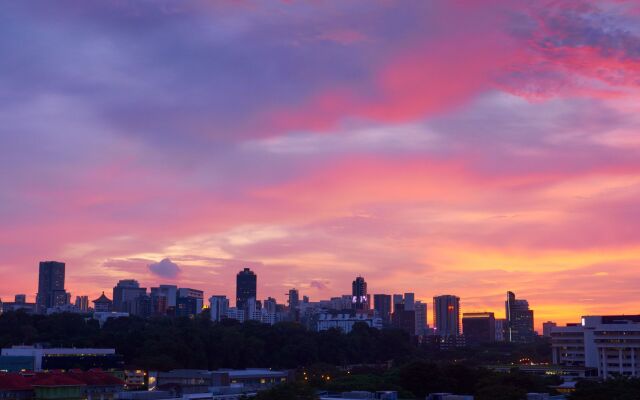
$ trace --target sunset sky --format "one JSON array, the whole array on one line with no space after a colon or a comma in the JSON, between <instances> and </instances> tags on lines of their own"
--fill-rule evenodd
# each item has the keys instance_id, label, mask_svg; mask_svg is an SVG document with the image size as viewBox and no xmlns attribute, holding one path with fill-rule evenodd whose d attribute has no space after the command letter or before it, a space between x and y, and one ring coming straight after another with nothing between
<instances>
[{"instance_id":1,"label":"sunset sky","mask_svg":"<svg viewBox=\"0 0 640 400\"><path fill-rule=\"evenodd\" d=\"M135 278L145 287L170 283L234 297L236 271L249 266L258 273L258 297L285 300L284 293L294 286L314 301L350 292L352 279L364 275L371 293L413 292L430 305L435 294L460 295L463 311L493 311L502 318L507 289L530 301L538 329L543 321L571 322L586 314L640 312L640 1L455 0L215 1L5 1L0 4L0 297L7 302L18 292L34 300L39 260L59 260L67 263L67 288L73 296L109 294L118 279Z\"/></svg>"}]
</instances>

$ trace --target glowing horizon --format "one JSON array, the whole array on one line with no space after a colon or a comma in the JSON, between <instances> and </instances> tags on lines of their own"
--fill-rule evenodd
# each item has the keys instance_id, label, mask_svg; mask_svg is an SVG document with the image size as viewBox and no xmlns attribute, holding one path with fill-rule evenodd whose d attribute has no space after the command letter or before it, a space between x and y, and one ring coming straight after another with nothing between
<instances>
[{"instance_id":1,"label":"glowing horizon","mask_svg":"<svg viewBox=\"0 0 640 400\"><path fill-rule=\"evenodd\" d=\"M57 260L67 263L67 288L74 296L108 294L119 279L136 279L146 288L167 282L233 298L236 272L247 265L258 273L258 296L283 300L287 290L294 287L315 300L349 293L351 281L360 274L368 281L370 294L413 292L431 308L433 295L452 294L461 297L462 312L491 311L503 318L506 291L530 301L539 331L543 321L578 322L582 315L640 313L640 12L636 1L492 1L438 0L319 2L242 0L133 2L64 0L51 5L25 1L0 6L0 297L5 301L20 293L35 296L39 260ZM148 268L168 257L178 268Z\"/></svg>"}]
</instances>

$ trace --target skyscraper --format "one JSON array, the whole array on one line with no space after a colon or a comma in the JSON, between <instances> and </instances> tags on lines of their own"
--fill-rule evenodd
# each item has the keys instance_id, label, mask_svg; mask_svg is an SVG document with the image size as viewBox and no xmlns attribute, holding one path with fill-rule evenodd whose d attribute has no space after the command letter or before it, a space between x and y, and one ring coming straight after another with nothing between
<instances>
[{"instance_id":1,"label":"skyscraper","mask_svg":"<svg viewBox=\"0 0 640 400\"><path fill-rule=\"evenodd\" d=\"M298 308L299 306L299 291L296 289L290 289L288 293L288 305L290 310L294 310Z\"/></svg>"},{"instance_id":2,"label":"skyscraper","mask_svg":"<svg viewBox=\"0 0 640 400\"><path fill-rule=\"evenodd\" d=\"M463 332L467 344L472 345L478 345L478 344L495 342L496 337L495 330L496 325L494 313L490 312L481 312L475 313L464 313L462 318Z\"/></svg>"},{"instance_id":3,"label":"skyscraper","mask_svg":"<svg viewBox=\"0 0 640 400\"><path fill-rule=\"evenodd\" d=\"M367 286L366 282L363 277L359 276L352 282L352 308L356 310L365 310L369 309L368 303L367 290Z\"/></svg>"},{"instance_id":4,"label":"skyscraper","mask_svg":"<svg viewBox=\"0 0 640 400\"><path fill-rule=\"evenodd\" d=\"M434 324L435 334L441 336L456 336L460 334L460 298L452 295L443 295L434 297L433 305L434 311Z\"/></svg>"},{"instance_id":5,"label":"skyscraper","mask_svg":"<svg viewBox=\"0 0 640 400\"><path fill-rule=\"evenodd\" d=\"M229 308L229 301L226 296L222 295L214 295L209 298L210 308L210 314L211 320L216 321L220 321L227 316L227 312Z\"/></svg>"},{"instance_id":6,"label":"skyscraper","mask_svg":"<svg viewBox=\"0 0 640 400\"><path fill-rule=\"evenodd\" d=\"M44 261L39 263L39 276L38 291L36 301L38 312L43 313L49 308L66 304L67 300L67 294L64 287L65 281L65 263L53 261Z\"/></svg>"},{"instance_id":7,"label":"skyscraper","mask_svg":"<svg viewBox=\"0 0 640 400\"><path fill-rule=\"evenodd\" d=\"M194 317L202 312L203 304L203 291L189 288L179 288L176 306L176 316Z\"/></svg>"},{"instance_id":8,"label":"skyscraper","mask_svg":"<svg viewBox=\"0 0 640 400\"><path fill-rule=\"evenodd\" d=\"M388 325L391 321L391 295L381 294L374 294L374 308L383 322L383 324Z\"/></svg>"},{"instance_id":9,"label":"skyscraper","mask_svg":"<svg viewBox=\"0 0 640 400\"><path fill-rule=\"evenodd\" d=\"M415 293L405 293L404 296L404 309L408 311L410 311L414 310L415 297Z\"/></svg>"},{"instance_id":10,"label":"skyscraper","mask_svg":"<svg viewBox=\"0 0 640 400\"><path fill-rule=\"evenodd\" d=\"M77 307L79 311L84 312L88 312L89 308L89 300L88 296L76 296L75 302L75 306Z\"/></svg>"},{"instance_id":11,"label":"skyscraper","mask_svg":"<svg viewBox=\"0 0 640 400\"><path fill-rule=\"evenodd\" d=\"M146 295L146 288L141 288L138 282L132 279L125 280L120 280L113 289L113 310L117 312L127 312L132 313L132 308L134 308L134 302L140 295Z\"/></svg>"},{"instance_id":12,"label":"skyscraper","mask_svg":"<svg viewBox=\"0 0 640 400\"><path fill-rule=\"evenodd\" d=\"M416 327L416 335L426 335L428 327L427 320L427 303L423 303L420 301L416 301L414 304L415 319Z\"/></svg>"},{"instance_id":13,"label":"skyscraper","mask_svg":"<svg viewBox=\"0 0 640 400\"><path fill-rule=\"evenodd\" d=\"M404 302L403 295L401 294L394 294L393 297L393 309L395 312L396 306L397 305L402 305L402 309L404 310Z\"/></svg>"},{"instance_id":14,"label":"skyscraper","mask_svg":"<svg viewBox=\"0 0 640 400\"><path fill-rule=\"evenodd\" d=\"M507 299L505 302L505 312L507 323L507 335L506 340L512 342L526 343L533 341L535 337L534 324L534 311L529 309L528 301L523 299L517 299L513 292L507 292Z\"/></svg>"},{"instance_id":15,"label":"skyscraper","mask_svg":"<svg viewBox=\"0 0 640 400\"><path fill-rule=\"evenodd\" d=\"M250 298L257 299L257 277L255 273L248 268L245 268L237 274L236 283L236 308L240 309L244 309L247 305L247 303Z\"/></svg>"}]
</instances>

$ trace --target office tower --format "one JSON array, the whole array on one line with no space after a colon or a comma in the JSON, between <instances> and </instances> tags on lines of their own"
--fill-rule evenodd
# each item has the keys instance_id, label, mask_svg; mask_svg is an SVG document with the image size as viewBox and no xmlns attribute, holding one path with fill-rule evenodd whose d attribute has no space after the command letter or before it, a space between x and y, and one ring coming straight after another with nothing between
<instances>
[{"instance_id":1,"label":"office tower","mask_svg":"<svg viewBox=\"0 0 640 400\"><path fill-rule=\"evenodd\" d=\"M557 327L557 324L555 322L551 321L548 321L543 323L543 336L546 337L550 337L551 330L556 327Z\"/></svg>"},{"instance_id":2,"label":"office tower","mask_svg":"<svg viewBox=\"0 0 640 400\"><path fill-rule=\"evenodd\" d=\"M434 296L433 306L434 310L434 324L435 334L441 336L456 336L460 334L460 301L459 297L451 295Z\"/></svg>"},{"instance_id":3,"label":"office tower","mask_svg":"<svg viewBox=\"0 0 640 400\"><path fill-rule=\"evenodd\" d=\"M505 302L505 311L507 323L507 341L512 342L525 343L533 341L535 337L534 326L534 315L533 310L530 310L527 300L521 299L517 299L513 292L507 292L507 299Z\"/></svg>"},{"instance_id":4,"label":"office tower","mask_svg":"<svg viewBox=\"0 0 640 400\"><path fill-rule=\"evenodd\" d=\"M359 276L352 282L352 308L356 310L360 310L364 311L369 309L367 299L367 285L363 277Z\"/></svg>"},{"instance_id":5,"label":"office tower","mask_svg":"<svg viewBox=\"0 0 640 400\"><path fill-rule=\"evenodd\" d=\"M229 308L229 301L226 296L222 295L214 295L209 298L210 308L210 316L212 321L220 321L227 316L227 312Z\"/></svg>"},{"instance_id":6,"label":"office tower","mask_svg":"<svg viewBox=\"0 0 640 400\"><path fill-rule=\"evenodd\" d=\"M404 310L404 304L396 304L394 311L392 315L392 326L398 329L404 330L412 336L416 335L416 329L415 310Z\"/></svg>"},{"instance_id":7,"label":"office tower","mask_svg":"<svg viewBox=\"0 0 640 400\"><path fill-rule=\"evenodd\" d=\"M506 328L507 324L506 319L495 319L495 341L499 342L503 342L506 341Z\"/></svg>"},{"instance_id":8,"label":"office tower","mask_svg":"<svg viewBox=\"0 0 640 400\"><path fill-rule=\"evenodd\" d=\"M475 313L464 313L462 319L463 333L465 337L465 341L467 345L475 345L494 342L496 337L495 331L496 323L494 313L490 312L479 312Z\"/></svg>"},{"instance_id":9,"label":"office tower","mask_svg":"<svg viewBox=\"0 0 640 400\"><path fill-rule=\"evenodd\" d=\"M113 303L109 298L108 299L103 291L102 294L98 299L92 301L94 304L94 311L97 312L111 312Z\"/></svg>"},{"instance_id":10,"label":"office tower","mask_svg":"<svg viewBox=\"0 0 640 400\"><path fill-rule=\"evenodd\" d=\"M153 305L153 301L151 296L144 293L136 297L136 298L129 302L130 306L128 307L131 315L133 315L146 318L152 316L154 311Z\"/></svg>"},{"instance_id":11,"label":"office tower","mask_svg":"<svg viewBox=\"0 0 640 400\"><path fill-rule=\"evenodd\" d=\"M405 304L404 303L403 295L401 294L394 294L393 297L393 309L395 312L396 305L400 304L401 305ZM404 308L403 309L404 311Z\"/></svg>"},{"instance_id":12,"label":"office tower","mask_svg":"<svg viewBox=\"0 0 640 400\"><path fill-rule=\"evenodd\" d=\"M275 314L276 312L277 306L277 302L275 298L269 297L263 302L263 309L269 314Z\"/></svg>"},{"instance_id":13,"label":"office tower","mask_svg":"<svg viewBox=\"0 0 640 400\"><path fill-rule=\"evenodd\" d=\"M382 320L383 324L388 325L391 321L391 302L392 298L391 295L381 294L374 294L374 308L376 312L377 310L378 315Z\"/></svg>"},{"instance_id":14,"label":"office tower","mask_svg":"<svg viewBox=\"0 0 640 400\"><path fill-rule=\"evenodd\" d=\"M202 312L203 304L203 291L189 288L179 288L176 306L176 316L194 317Z\"/></svg>"},{"instance_id":15,"label":"office tower","mask_svg":"<svg viewBox=\"0 0 640 400\"><path fill-rule=\"evenodd\" d=\"M82 312L88 312L89 310L89 300L88 296L76 296L75 303L75 305L78 310Z\"/></svg>"},{"instance_id":16,"label":"office tower","mask_svg":"<svg viewBox=\"0 0 640 400\"><path fill-rule=\"evenodd\" d=\"M236 308L240 309L244 309L247 305L248 300L251 298L256 299L257 297L257 277L255 273L248 268L245 268L237 274L236 283Z\"/></svg>"},{"instance_id":17,"label":"office tower","mask_svg":"<svg viewBox=\"0 0 640 400\"><path fill-rule=\"evenodd\" d=\"M404 309L409 311L414 310L415 297L415 293L405 293L404 296Z\"/></svg>"},{"instance_id":18,"label":"office tower","mask_svg":"<svg viewBox=\"0 0 640 400\"><path fill-rule=\"evenodd\" d=\"M146 288L141 288L138 282L132 279L125 280L120 280L113 289L113 309L117 312L132 312L133 303L135 299L142 295L146 295Z\"/></svg>"},{"instance_id":19,"label":"office tower","mask_svg":"<svg viewBox=\"0 0 640 400\"><path fill-rule=\"evenodd\" d=\"M38 313L44 313L49 308L66 304L67 300L67 294L64 287L65 281L65 264L60 262L50 261L44 261L39 263L39 276L38 291L36 299Z\"/></svg>"},{"instance_id":20,"label":"office tower","mask_svg":"<svg viewBox=\"0 0 640 400\"><path fill-rule=\"evenodd\" d=\"M297 289L290 289L288 293L288 305L290 310L294 310L298 308L299 306L299 293Z\"/></svg>"},{"instance_id":21,"label":"office tower","mask_svg":"<svg viewBox=\"0 0 640 400\"><path fill-rule=\"evenodd\" d=\"M428 312L427 311L427 304L417 300L414 304L415 319L416 327L415 331L417 335L426 335L428 327L427 320L428 322L427 316Z\"/></svg>"},{"instance_id":22,"label":"office tower","mask_svg":"<svg viewBox=\"0 0 640 400\"><path fill-rule=\"evenodd\" d=\"M174 285L159 285L159 287L151 288L150 293L153 313L157 315L175 315L178 293L178 288Z\"/></svg>"}]
</instances>

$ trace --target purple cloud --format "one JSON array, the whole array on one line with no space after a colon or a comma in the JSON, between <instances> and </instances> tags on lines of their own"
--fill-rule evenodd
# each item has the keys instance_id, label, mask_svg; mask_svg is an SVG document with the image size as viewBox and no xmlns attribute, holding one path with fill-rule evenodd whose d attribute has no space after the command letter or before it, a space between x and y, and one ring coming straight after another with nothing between
<instances>
[{"instance_id":1,"label":"purple cloud","mask_svg":"<svg viewBox=\"0 0 640 400\"><path fill-rule=\"evenodd\" d=\"M179 266L171 261L169 258L166 258L157 263L150 264L148 267L153 274L163 278L176 278L180 274L181 270Z\"/></svg>"}]
</instances>

